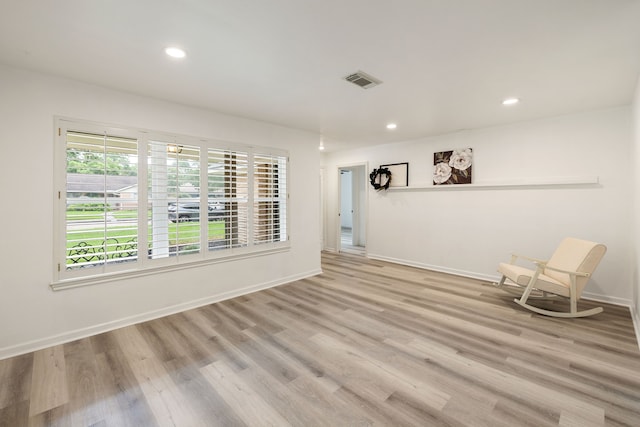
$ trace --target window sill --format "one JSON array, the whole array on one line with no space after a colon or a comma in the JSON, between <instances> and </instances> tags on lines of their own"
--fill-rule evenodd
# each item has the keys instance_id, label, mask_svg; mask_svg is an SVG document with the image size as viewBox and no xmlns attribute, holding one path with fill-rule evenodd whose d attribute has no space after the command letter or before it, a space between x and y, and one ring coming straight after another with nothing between
<instances>
[{"instance_id":1,"label":"window sill","mask_svg":"<svg viewBox=\"0 0 640 427\"><path fill-rule=\"evenodd\" d=\"M144 269L134 269L83 277L57 280L50 283L50 288L54 291L59 291L121 280L154 275L174 271L201 267L208 265L258 257L290 251L290 244L257 251L228 255L205 259L158 267L152 267Z\"/></svg>"}]
</instances>

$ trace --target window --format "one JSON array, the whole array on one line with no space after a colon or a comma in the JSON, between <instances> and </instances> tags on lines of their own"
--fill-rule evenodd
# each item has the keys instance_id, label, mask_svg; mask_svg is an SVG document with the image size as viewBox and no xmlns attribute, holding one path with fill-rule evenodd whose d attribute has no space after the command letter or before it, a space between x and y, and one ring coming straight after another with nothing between
<instances>
[{"instance_id":1,"label":"window","mask_svg":"<svg viewBox=\"0 0 640 427\"><path fill-rule=\"evenodd\" d=\"M196 254L200 252L200 150L199 146L181 145L153 140L148 143L148 204L150 223L148 258L157 259L177 255ZM202 220L203 225L208 224Z\"/></svg>"},{"instance_id":2,"label":"window","mask_svg":"<svg viewBox=\"0 0 640 427\"><path fill-rule=\"evenodd\" d=\"M55 252L57 269L54 286L64 287L66 281L76 278L89 281L98 280L119 272L128 274L149 271L159 267L207 262L224 258L279 249L288 245L287 220L287 153L274 150L256 150L249 147L163 135L129 129L119 129L58 118L58 142L56 152L57 195Z\"/></svg>"},{"instance_id":3,"label":"window","mask_svg":"<svg viewBox=\"0 0 640 427\"><path fill-rule=\"evenodd\" d=\"M220 236L214 234L209 237L208 250L215 250L230 248L248 247L248 203L249 197L248 164L249 152L211 149L208 152L208 163L207 178L209 201L214 207L216 212L220 212L226 227L220 232Z\"/></svg>"},{"instance_id":4,"label":"window","mask_svg":"<svg viewBox=\"0 0 640 427\"><path fill-rule=\"evenodd\" d=\"M66 205L65 226L66 255L63 263L68 270L84 269L88 267L102 268L111 263L129 263L137 258L138 219L137 215L138 205L137 200L128 196L127 189L137 184L138 177L137 156L137 140L103 134L93 134L68 130L66 134Z\"/></svg>"},{"instance_id":5,"label":"window","mask_svg":"<svg viewBox=\"0 0 640 427\"><path fill-rule=\"evenodd\" d=\"M253 221L254 227L253 244L262 244L287 240L286 228L282 227L282 222L286 220L286 176L280 172L286 169L285 160L280 157L263 154L255 154L253 163L255 196L254 201L254 212Z\"/></svg>"}]
</instances>

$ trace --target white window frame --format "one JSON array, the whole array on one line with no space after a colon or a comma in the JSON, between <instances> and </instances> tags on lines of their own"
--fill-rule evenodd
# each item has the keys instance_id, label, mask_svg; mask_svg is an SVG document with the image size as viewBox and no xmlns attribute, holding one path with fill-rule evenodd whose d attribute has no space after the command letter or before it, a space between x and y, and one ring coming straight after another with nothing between
<instances>
[{"instance_id":1,"label":"white window frame","mask_svg":"<svg viewBox=\"0 0 640 427\"><path fill-rule=\"evenodd\" d=\"M206 264L229 261L234 259L265 255L271 253L289 250L289 229L290 210L287 184L284 217L280 224L286 238L284 241L254 244L252 211L254 195L253 181L254 153L259 156L270 155L286 160L286 169L283 173L284 181L289 182L289 157L287 151L260 146L251 146L223 141L185 136L85 121L62 117L55 117L54 172L54 194L53 279L51 285L52 289L59 290L142 275L155 274L168 270L190 268ZM138 139L138 224L148 224L148 150L150 141L169 142L178 146L183 145L196 146L200 148L200 189L207 188L207 149L248 153L248 235L246 246L210 250L208 244L207 225L209 221L200 221L200 252L188 255L172 256L156 259L149 258L146 251L139 251L149 245L148 227L138 225L138 252L136 260L118 264L110 264L82 269L66 269L67 249L66 245L67 173L67 132L80 132ZM200 191L200 218L208 218L208 191Z\"/></svg>"}]
</instances>

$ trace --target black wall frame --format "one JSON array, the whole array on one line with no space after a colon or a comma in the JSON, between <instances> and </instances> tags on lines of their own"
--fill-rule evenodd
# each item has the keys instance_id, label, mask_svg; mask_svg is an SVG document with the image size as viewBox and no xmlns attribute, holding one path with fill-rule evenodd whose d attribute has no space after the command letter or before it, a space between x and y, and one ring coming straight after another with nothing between
<instances>
[{"instance_id":1,"label":"black wall frame","mask_svg":"<svg viewBox=\"0 0 640 427\"><path fill-rule=\"evenodd\" d=\"M409 163L400 163L388 164L380 165L380 168L387 168L391 173L391 180L390 187L408 187L409 183L409 171L408 173Z\"/></svg>"}]
</instances>

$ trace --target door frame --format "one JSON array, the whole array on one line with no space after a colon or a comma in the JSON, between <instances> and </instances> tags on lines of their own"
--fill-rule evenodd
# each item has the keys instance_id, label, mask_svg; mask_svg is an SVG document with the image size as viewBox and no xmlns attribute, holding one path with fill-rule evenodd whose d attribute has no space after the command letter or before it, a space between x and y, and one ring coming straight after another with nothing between
<instances>
[{"instance_id":1,"label":"door frame","mask_svg":"<svg viewBox=\"0 0 640 427\"><path fill-rule=\"evenodd\" d=\"M336 248L336 252L342 252L341 233L341 210L342 206L341 170L350 170L352 173L352 183L357 171L362 167L362 172L357 181L362 186L357 189L364 191L364 198L357 197L352 194L352 201L358 201L357 208L353 209L359 213L352 218L353 222L352 233L357 224L359 236L364 234L365 238L364 243L365 256L367 251L368 227L368 201L369 193L366 185L367 181L368 162L354 162L356 163L341 164L337 166L336 173L338 178L337 189L337 205Z\"/></svg>"}]
</instances>

